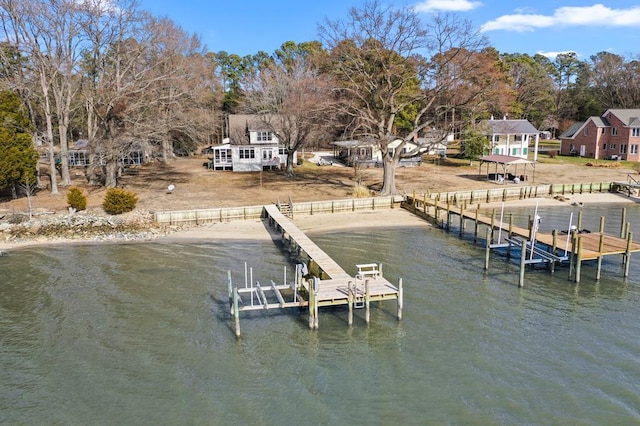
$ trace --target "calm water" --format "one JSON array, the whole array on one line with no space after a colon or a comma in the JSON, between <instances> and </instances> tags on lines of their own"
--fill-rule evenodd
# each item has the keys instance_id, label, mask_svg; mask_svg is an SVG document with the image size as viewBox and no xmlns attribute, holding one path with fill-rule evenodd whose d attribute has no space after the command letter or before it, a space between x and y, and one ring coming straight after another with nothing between
<instances>
[{"instance_id":1,"label":"calm water","mask_svg":"<svg viewBox=\"0 0 640 426\"><path fill-rule=\"evenodd\" d=\"M293 266L273 242L237 242L166 245L157 244L78 246L20 250L0 258L0 424L394 424L640 424L640 255L632 256L631 277L623 281L620 257L606 258L602 281L594 282L595 266L584 266L580 285L567 281L567 268L558 268L554 277L544 270L527 270L525 289L517 289L518 266L494 257L489 272L483 272L484 249L438 229L409 228L312 235L313 239L352 274L356 263L382 261L386 277L393 281L403 277L405 292L404 319L396 321L394 301L375 307L369 328L364 322L364 311L358 311L352 328L348 328L346 308L320 309L320 330L309 331L306 313L294 311L245 314L241 319L242 339L236 340L226 306L226 274L229 269L240 285L245 260L253 268L256 281L282 280L283 268ZM620 207L589 209L583 227L597 230L600 215L606 215L609 232L619 232ZM574 208L540 209L543 230L565 227ZM640 208L627 208L634 234L640 236ZM525 220L532 210L519 210L515 220Z\"/></svg>"}]
</instances>

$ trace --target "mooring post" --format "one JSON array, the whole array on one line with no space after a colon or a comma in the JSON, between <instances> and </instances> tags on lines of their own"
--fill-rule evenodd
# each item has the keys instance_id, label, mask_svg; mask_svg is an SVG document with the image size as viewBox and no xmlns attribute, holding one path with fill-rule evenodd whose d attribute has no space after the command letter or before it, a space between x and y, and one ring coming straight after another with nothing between
<instances>
[{"instance_id":1,"label":"mooring post","mask_svg":"<svg viewBox=\"0 0 640 426\"><path fill-rule=\"evenodd\" d=\"M369 279L365 280L365 320L368 325L370 322L370 298Z\"/></svg>"},{"instance_id":2,"label":"mooring post","mask_svg":"<svg viewBox=\"0 0 640 426\"><path fill-rule=\"evenodd\" d=\"M524 279L526 263L526 256L527 252L526 245L526 240L522 239L521 240L521 254L520 263L519 280L518 287L520 288L524 288Z\"/></svg>"},{"instance_id":3,"label":"mooring post","mask_svg":"<svg viewBox=\"0 0 640 426\"><path fill-rule=\"evenodd\" d=\"M491 218L491 243L493 243L493 232L495 229L495 216L496 212L494 208L492 211Z\"/></svg>"},{"instance_id":4,"label":"mooring post","mask_svg":"<svg viewBox=\"0 0 640 426\"><path fill-rule=\"evenodd\" d=\"M398 320L402 320L403 299L403 283L402 278L399 278L398 284L398 288L397 309L397 316Z\"/></svg>"},{"instance_id":5,"label":"mooring post","mask_svg":"<svg viewBox=\"0 0 640 426\"><path fill-rule=\"evenodd\" d=\"M568 278L569 280L573 280L575 268L576 246L576 231L572 229L571 234L571 249L569 263L569 274Z\"/></svg>"},{"instance_id":6,"label":"mooring post","mask_svg":"<svg viewBox=\"0 0 640 426\"><path fill-rule=\"evenodd\" d=\"M623 208L622 211L621 223L620 232L620 238L625 238L625 232L626 214L626 208Z\"/></svg>"},{"instance_id":7,"label":"mooring post","mask_svg":"<svg viewBox=\"0 0 640 426\"><path fill-rule=\"evenodd\" d=\"M309 280L308 282L309 290L309 302L308 306L309 312L309 327L310 329L314 329L315 323L315 318L314 320L315 312L315 294L313 280Z\"/></svg>"},{"instance_id":8,"label":"mooring post","mask_svg":"<svg viewBox=\"0 0 640 426\"><path fill-rule=\"evenodd\" d=\"M474 235L474 243L477 243L478 234L479 224L479 216L480 204L478 204L476 208L475 215Z\"/></svg>"},{"instance_id":9,"label":"mooring post","mask_svg":"<svg viewBox=\"0 0 640 426\"><path fill-rule=\"evenodd\" d=\"M599 238L599 246L598 250L599 254L597 259L596 280L600 280L601 276L601 272L603 257L604 257L603 253L604 247L604 234L605 233L601 232ZM601 218L601 222L603 219L605 218Z\"/></svg>"},{"instance_id":10,"label":"mooring post","mask_svg":"<svg viewBox=\"0 0 640 426\"><path fill-rule=\"evenodd\" d=\"M487 228L486 235L486 241L485 258L485 262L484 269L485 271L489 269L490 252L491 242L490 244L491 239L492 229Z\"/></svg>"},{"instance_id":11,"label":"mooring post","mask_svg":"<svg viewBox=\"0 0 640 426\"><path fill-rule=\"evenodd\" d=\"M228 274L228 297L230 312L233 316L234 311L233 302L233 288L232 283L231 272L229 269Z\"/></svg>"},{"instance_id":12,"label":"mooring post","mask_svg":"<svg viewBox=\"0 0 640 426\"><path fill-rule=\"evenodd\" d=\"M580 283L581 276L581 272L582 254L583 244L582 237L578 235L577 240L577 246L576 267L575 282Z\"/></svg>"},{"instance_id":13,"label":"mooring post","mask_svg":"<svg viewBox=\"0 0 640 426\"><path fill-rule=\"evenodd\" d=\"M352 281L348 281L347 288L348 286L348 310L349 308L348 317L348 326L352 326L353 322L354 304L354 298L355 298L354 294L353 285Z\"/></svg>"},{"instance_id":14,"label":"mooring post","mask_svg":"<svg viewBox=\"0 0 640 426\"><path fill-rule=\"evenodd\" d=\"M580 211L578 213L577 225L577 229L578 231L582 231L582 219L583 213L584 212Z\"/></svg>"},{"instance_id":15,"label":"mooring post","mask_svg":"<svg viewBox=\"0 0 640 426\"><path fill-rule=\"evenodd\" d=\"M627 241L625 257L625 261L624 278L626 278L629 276L630 262L631 251L633 239L633 233L628 231L627 236Z\"/></svg>"},{"instance_id":16,"label":"mooring post","mask_svg":"<svg viewBox=\"0 0 640 426\"><path fill-rule=\"evenodd\" d=\"M233 299L233 306L235 322L235 331L236 337L240 337L240 322L239 315L238 300L239 296L238 295L238 291L237 287L234 288Z\"/></svg>"},{"instance_id":17,"label":"mooring post","mask_svg":"<svg viewBox=\"0 0 640 426\"><path fill-rule=\"evenodd\" d=\"M460 215L459 226L459 236L461 239L463 235L464 225L464 205L461 205L459 208Z\"/></svg>"}]
</instances>

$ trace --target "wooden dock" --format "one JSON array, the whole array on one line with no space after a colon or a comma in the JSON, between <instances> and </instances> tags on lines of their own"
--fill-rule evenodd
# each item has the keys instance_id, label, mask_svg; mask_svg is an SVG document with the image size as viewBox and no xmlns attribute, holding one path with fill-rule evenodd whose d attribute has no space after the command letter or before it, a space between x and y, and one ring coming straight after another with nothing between
<instances>
[{"instance_id":1,"label":"wooden dock","mask_svg":"<svg viewBox=\"0 0 640 426\"><path fill-rule=\"evenodd\" d=\"M402 280L395 286L383 277L381 265L374 263L356 265L358 273L352 277L310 239L287 217L274 205L266 205L264 211L268 224L278 230L294 255L307 261L297 265L294 280L289 284L276 285L273 281L267 286L253 283L242 288L234 287L229 273L228 281L230 309L236 324L236 335L240 336L239 313L243 311L278 308L305 307L309 309L309 327L316 330L319 326L318 311L320 307L343 305L349 305L349 325L353 324L353 310L359 308L365 308L365 322L370 321L370 303L376 301L397 300L397 318L401 320L403 300Z\"/></svg>"},{"instance_id":2,"label":"wooden dock","mask_svg":"<svg viewBox=\"0 0 640 426\"><path fill-rule=\"evenodd\" d=\"M624 222L626 215L623 209L622 229L619 236L604 233L604 218L601 218L599 232L581 233L575 231L563 237L557 230L550 233L535 232L532 219L528 228L514 226L511 216L507 223L496 218L495 210L491 216L480 215L479 205L476 209L467 209L462 205L454 205L449 202L445 203L430 199L419 199L415 197L408 197L403 207L424 218L437 220L448 231L451 227L453 217L459 217L458 229L461 237L465 229L467 220L474 222L474 241L478 240L479 229L481 225L486 227L486 243L487 253L484 269L488 269L489 251L493 248L505 248L498 235L504 235L507 246L527 247L525 251L534 254L529 256L529 261L523 258L522 267L527 263L543 262L549 263L552 272L556 263L569 263L569 278L579 282L582 262L593 260L598 262L596 279L600 279L602 259L606 256L623 255L625 267L624 278L628 277L631 253L640 252L640 244L633 241L633 237L629 224ZM581 212L577 221L581 224ZM566 250L565 254L557 254ZM524 285L521 278L520 286Z\"/></svg>"}]
</instances>

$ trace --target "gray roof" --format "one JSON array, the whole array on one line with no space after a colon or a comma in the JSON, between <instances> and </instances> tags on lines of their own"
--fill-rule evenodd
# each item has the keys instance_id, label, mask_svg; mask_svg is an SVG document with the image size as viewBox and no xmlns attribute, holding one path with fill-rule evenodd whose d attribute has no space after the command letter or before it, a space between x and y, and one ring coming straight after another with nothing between
<instances>
[{"instance_id":1,"label":"gray roof","mask_svg":"<svg viewBox=\"0 0 640 426\"><path fill-rule=\"evenodd\" d=\"M640 109L608 109L603 115L605 118L610 113L615 116L627 126L632 127L640 127Z\"/></svg>"},{"instance_id":2,"label":"gray roof","mask_svg":"<svg viewBox=\"0 0 640 426\"><path fill-rule=\"evenodd\" d=\"M569 139L574 138L575 134L579 131L586 122L577 122L572 125L560 135L559 134L559 139Z\"/></svg>"},{"instance_id":3,"label":"gray roof","mask_svg":"<svg viewBox=\"0 0 640 426\"><path fill-rule=\"evenodd\" d=\"M537 134L540 132L527 120L485 120L480 123L481 128L486 130L487 134L509 135L516 134Z\"/></svg>"},{"instance_id":4,"label":"gray roof","mask_svg":"<svg viewBox=\"0 0 640 426\"><path fill-rule=\"evenodd\" d=\"M249 131L266 131L270 128L265 122L267 116L256 115L246 114L231 114L228 116L229 122L229 128L230 132L239 131L243 132L248 130Z\"/></svg>"}]
</instances>

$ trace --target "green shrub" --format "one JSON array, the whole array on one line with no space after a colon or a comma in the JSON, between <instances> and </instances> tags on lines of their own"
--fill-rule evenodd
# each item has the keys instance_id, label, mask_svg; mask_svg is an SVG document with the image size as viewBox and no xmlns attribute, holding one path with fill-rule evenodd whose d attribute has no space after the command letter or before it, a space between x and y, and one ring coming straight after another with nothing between
<instances>
[{"instance_id":1,"label":"green shrub","mask_svg":"<svg viewBox=\"0 0 640 426\"><path fill-rule=\"evenodd\" d=\"M131 211L135 208L138 200L137 195L124 189L114 188L109 188L106 194L103 203L103 207L106 213L114 215Z\"/></svg>"},{"instance_id":2,"label":"green shrub","mask_svg":"<svg viewBox=\"0 0 640 426\"><path fill-rule=\"evenodd\" d=\"M298 157L297 160L297 165L300 166L304 164L304 159L302 157Z\"/></svg>"},{"instance_id":3,"label":"green shrub","mask_svg":"<svg viewBox=\"0 0 640 426\"><path fill-rule=\"evenodd\" d=\"M77 211L85 210L87 205L87 199L81 189L77 187L70 187L67 196L67 201L68 205Z\"/></svg>"}]
</instances>

